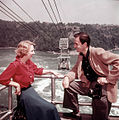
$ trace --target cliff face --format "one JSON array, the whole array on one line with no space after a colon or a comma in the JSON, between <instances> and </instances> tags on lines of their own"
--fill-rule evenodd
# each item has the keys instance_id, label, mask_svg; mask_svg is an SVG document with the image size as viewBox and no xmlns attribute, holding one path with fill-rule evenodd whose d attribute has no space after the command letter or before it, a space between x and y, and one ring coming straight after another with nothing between
<instances>
[{"instance_id":1,"label":"cliff face","mask_svg":"<svg viewBox=\"0 0 119 120\"><path fill-rule=\"evenodd\" d=\"M73 33L76 31L80 31L85 32L89 34L91 38L91 45L97 47L102 47L105 49L112 49L116 47L119 47L119 26L111 25L101 25L95 24L91 25L89 24L71 23L65 24L61 23L57 24L49 23L43 23L37 22L37 26L35 23L25 23L21 24L17 22L13 22L0 20L0 47L16 47L19 41L24 40L28 40L35 41L37 50L46 51L59 51L59 42L60 38L65 38L63 37L69 38L69 50L73 50ZM40 25L40 29L39 27Z\"/></svg>"}]
</instances>

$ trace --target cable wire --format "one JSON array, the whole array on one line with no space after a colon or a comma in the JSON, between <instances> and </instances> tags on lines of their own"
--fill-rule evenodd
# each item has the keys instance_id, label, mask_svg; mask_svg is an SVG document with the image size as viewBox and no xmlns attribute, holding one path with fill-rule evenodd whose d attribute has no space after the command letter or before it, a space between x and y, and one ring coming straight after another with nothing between
<instances>
[{"instance_id":1,"label":"cable wire","mask_svg":"<svg viewBox=\"0 0 119 120\"><path fill-rule=\"evenodd\" d=\"M3 11L1 10L1 12L2 12L14 21L16 21L17 20L20 23L20 25L23 25L26 28L28 29L35 34L37 33L33 31L31 28L29 28L27 25L20 21L19 21L20 20L10 13L9 11L6 10L5 8L2 7L1 5L0 7L2 8L2 9L5 10ZM7 13L5 13L4 11L6 11ZM7 14L7 13L9 13ZM9 15L8 15L9 14ZM12 16L12 17L11 17Z\"/></svg>"},{"instance_id":2,"label":"cable wire","mask_svg":"<svg viewBox=\"0 0 119 120\"><path fill-rule=\"evenodd\" d=\"M6 13L0 9L0 11L8 17L10 18L16 23L20 25L23 25L19 22L16 22L13 18ZM21 34L19 31L18 32Z\"/></svg>"},{"instance_id":3,"label":"cable wire","mask_svg":"<svg viewBox=\"0 0 119 120\"><path fill-rule=\"evenodd\" d=\"M51 20L54 24L57 30L58 31L57 27L53 20L51 15L47 8L47 7L44 1L42 0L41 0L49 16Z\"/></svg>"},{"instance_id":4,"label":"cable wire","mask_svg":"<svg viewBox=\"0 0 119 120\"><path fill-rule=\"evenodd\" d=\"M60 21L62 22L62 21L59 10L58 9L57 5L55 0L53 0L54 2L54 4L56 8Z\"/></svg>"},{"instance_id":5,"label":"cable wire","mask_svg":"<svg viewBox=\"0 0 119 120\"><path fill-rule=\"evenodd\" d=\"M60 13L58 9L57 4L55 0L53 0L54 2L54 4L58 14L60 22L63 23L60 15ZM66 33L66 29L67 28L63 29L62 34L63 32L63 36L64 38L67 34ZM63 25L62 23L62 28L63 26Z\"/></svg>"},{"instance_id":6,"label":"cable wire","mask_svg":"<svg viewBox=\"0 0 119 120\"><path fill-rule=\"evenodd\" d=\"M12 0L24 13L37 25L40 29L41 30L44 32L45 32L41 26L36 22L35 21L28 13L28 12L25 11L16 1ZM47 32L46 34L48 35Z\"/></svg>"},{"instance_id":7,"label":"cable wire","mask_svg":"<svg viewBox=\"0 0 119 120\"><path fill-rule=\"evenodd\" d=\"M20 22L20 20L24 23L26 22L19 16L7 6L3 2L0 1L7 9L10 10L14 15L11 14L10 11L9 14L11 14L11 15L14 16L15 19L17 19ZM29 28L31 31L34 31L35 33L39 34L38 31L37 31L35 29L28 25L27 25L27 28ZM3 8L7 13L8 11L4 9L1 5L1 8ZM15 16L17 16L16 18ZM16 15L14 16L14 15ZM19 19L21 19L19 20ZM25 25L25 24L24 24Z\"/></svg>"},{"instance_id":8,"label":"cable wire","mask_svg":"<svg viewBox=\"0 0 119 120\"><path fill-rule=\"evenodd\" d=\"M49 5L51 9L55 19L58 25L58 21L54 11L51 4L50 0L48 0Z\"/></svg>"}]
</instances>

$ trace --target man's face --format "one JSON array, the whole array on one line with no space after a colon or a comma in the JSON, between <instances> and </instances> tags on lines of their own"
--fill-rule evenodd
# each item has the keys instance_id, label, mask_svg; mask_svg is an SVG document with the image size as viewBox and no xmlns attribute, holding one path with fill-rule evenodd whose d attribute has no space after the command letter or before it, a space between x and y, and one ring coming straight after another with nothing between
<instances>
[{"instance_id":1,"label":"man's face","mask_svg":"<svg viewBox=\"0 0 119 120\"><path fill-rule=\"evenodd\" d=\"M77 51L78 52L83 52L85 47L84 44L81 43L79 37L76 37L74 40L74 47Z\"/></svg>"}]
</instances>

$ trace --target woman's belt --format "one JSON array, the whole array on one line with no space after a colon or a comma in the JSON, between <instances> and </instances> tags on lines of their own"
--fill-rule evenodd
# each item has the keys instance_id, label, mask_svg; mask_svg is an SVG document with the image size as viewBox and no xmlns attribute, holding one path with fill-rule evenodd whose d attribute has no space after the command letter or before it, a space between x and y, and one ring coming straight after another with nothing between
<instances>
[{"instance_id":1,"label":"woman's belt","mask_svg":"<svg viewBox=\"0 0 119 120\"><path fill-rule=\"evenodd\" d=\"M22 88L21 87L21 91L23 91L31 87L31 85L29 85L29 86L25 88L26 87Z\"/></svg>"}]
</instances>

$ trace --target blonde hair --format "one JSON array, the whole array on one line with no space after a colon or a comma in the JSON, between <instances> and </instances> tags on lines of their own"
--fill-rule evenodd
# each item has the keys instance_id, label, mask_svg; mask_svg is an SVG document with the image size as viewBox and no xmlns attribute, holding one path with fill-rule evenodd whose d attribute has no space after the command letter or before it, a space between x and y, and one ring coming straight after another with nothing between
<instances>
[{"instance_id":1,"label":"blonde hair","mask_svg":"<svg viewBox=\"0 0 119 120\"><path fill-rule=\"evenodd\" d=\"M28 40L23 40L25 41L21 41L18 45L16 50L15 50L17 57L21 57L21 58L26 55L27 55L27 54L29 50L29 46L34 45L35 45L35 43Z\"/></svg>"}]
</instances>

